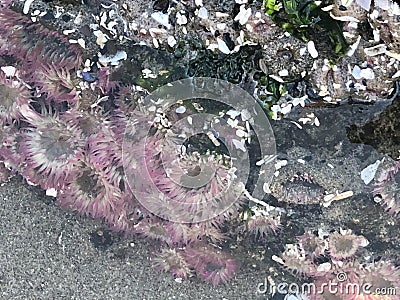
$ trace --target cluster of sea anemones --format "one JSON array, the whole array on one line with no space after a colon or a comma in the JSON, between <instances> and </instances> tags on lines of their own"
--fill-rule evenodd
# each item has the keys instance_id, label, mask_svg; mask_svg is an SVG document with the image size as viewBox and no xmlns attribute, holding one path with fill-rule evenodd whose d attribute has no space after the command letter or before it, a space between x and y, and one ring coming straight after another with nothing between
<instances>
[{"instance_id":1,"label":"cluster of sea anemones","mask_svg":"<svg viewBox=\"0 0 400 300\"><path fill-rule=\"evenodd\" d=\"M205 243L197 243L182 249L163 249L153 261L155 266L161 270L171 272L176 278L186 278L195 273L199 277L215 285L228 282L236 272L238 268L238 262L227 253L210 245L206 245Z\"/></svg>"},{"instance_id":2,"label":"cluster of sea anemones","mask_svg":"<svg viewBox=\"0 0 400 300\"><path fill-rule=\"evenodd\" d=\"M117 124L109 111L100 105L95 105L97 100L104 96L100 91L109 91L111 85L109 81L103 79L104 87L96 86L90 98L81 99L89 94L78 90L86 85L76 76L82 60L81 51L73 45L63 36L50 30L38 23L32 23L30 19L12 10L9 3L2 2L1 6L0 19L2 25L0 29L1 40L0 55L1 68L0 73L0 120L2 128L2 146L0 150L1 159L6 167L24 176L28 183L40 186L56 197L58 203L83 213L96 217L104 218L114 229L128 231L131 226L130 220L138 217L134 215L138 206L123 179L121 143L118 139Z\"/></svg>"},{"instance_id":3,"label":"cluster of sea anemones","mask_svg":"<svg viewBox=\"0 0 400 300\"><path fill-rule=\"evenodd\" d=\"M215 285L226 282L237 272L238 264L230 255L216 246L228 237L226 224L233 218L239 218L244 198L242 194L244 186L235 183L236 174L228 155L209 152L203 153L196 151L180 152L173 141L175 137L170 128L171 122L166 115L158 116L158 123L149 131L145 128L135 128L135 117L148 118L137 106L137 97L143 97L145 91L130 87L121 87L110 79L110 69L100 67L97 76L87 79L87 72L81 71L82 53L63 36L12 10L8 1L0 4L0 95L0 120L2 131L0 154L0 165L20 174L31 184L39 186L55 197L58 204L80 213L104 219L113 230L130 234L138 234L157 242L165 248L154 261L157 267L184 279L194 273L201 278ZM262 236L279 228L279 215L262 222L249 220L249 228ZM172 215L184 217L186 222L174 222L168 217ZM138 167L140 176L134 178L128 170ZM125 129L130 122L134 125L131 131ZM130 137L136 138L130 143Z\"/></svg>"},{"instance_id":4,"label":"cluster of sea anemones","mask_svg":"<svg viewBox=\"0 0 400 300\"><path fill-rule=\"evenodd\" d=\"M363 236L354 234L349 230L342 230L321 236L308 232L298 237L297 244L288 244L283 254L279 257L273 256L274 260L282 265L296 275L300 275L303 278L311 278L313 282L306 285L309 289L304 291L310 299L347 299L351 300L362 299L399 299L398 294L398 288L400 285L400 269L390 262L382 260L378 261L366 261L358 256L357 252L360 248L368 245L368 241Z\"/></svg>"}]
</instances>

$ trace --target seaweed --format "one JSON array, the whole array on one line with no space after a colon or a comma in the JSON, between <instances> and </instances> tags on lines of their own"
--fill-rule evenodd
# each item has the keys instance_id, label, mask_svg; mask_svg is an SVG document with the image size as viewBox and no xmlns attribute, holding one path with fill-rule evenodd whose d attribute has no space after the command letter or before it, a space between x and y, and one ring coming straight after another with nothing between
<instances>
[{"instance_id":1,"label":"seaweed","mask_svg":"<svg viewBox=\"0 0 400 300\"><path fill-rule=\"evenodd\" d=\"M324 42L329 45L332 51L332 55L337 59L343 56L346 52L349 46L343 35L342 28L342 22L336 20L331 17L328 12L324 11L316 2L308 0L264 0L264 7L265 11L272 19L280 27L297 38L305 42L309 41L309 40L320 41L322 36L326 41Z\"/></svg>"}]
</instances>

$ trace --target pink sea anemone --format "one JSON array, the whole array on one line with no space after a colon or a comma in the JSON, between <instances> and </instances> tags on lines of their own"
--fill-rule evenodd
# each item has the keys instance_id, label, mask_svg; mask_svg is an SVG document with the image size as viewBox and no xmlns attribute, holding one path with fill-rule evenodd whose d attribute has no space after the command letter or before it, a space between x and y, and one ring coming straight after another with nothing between
<instances>
[{"instance_id":1,"label":"pink sea anemone","mask_svg":"<svg viewBox=\"0 0 400 300\"><path fill-rule=\"evenodd\" d=\"M238 269L238 263L229 255L211 246L200 243L201 244L194 245L185 249L183 255L188 263L195 271L198 276L204 280L213 284L214 285L218 285L222 283L227 283L234 275Z\"/></svg>"},{"instance_id":2,"label":"pink sea anemone","mask_svg":"<svg viewBox=\"0 0 400 300\"><path fill-rule=\"evenodd\" d=\"M167 249L163 248L157 257L153 258L154 266L158 269L165 272L169 272L173 274L177 278L188 278L192 272L189 266L181 252L183 252L175 249Z\"/></svg>"},{"instance_id":3,"label":"pink sea anemone","mask_svg":"<svg viewBox=\"0 0 400 300\"><path fill-rule=\"evenodd\" d=\"M135 225L133 231L138 234L150 239L157 240L163 243L170 245L172 244L170 236L168 231L166 227L167 222L157 217L157 216L150 215L145 218Z\"/></svg>"},{"instance_id":4,"label":"pink sea anemone","mask_svg":"<svg viewBox=\"0 0 400 300\"><path fill-rule=\"evenodd\" d=\"M400 299L400 269L394 265L390 262L386 261L380 261L362 265L360 276L364 285L367 289L356 295L350 295L347 299L355 300L368 299L368 300L385 299L397 300Z\"/></svg>"},{"instance_id":5,"label":"pink sea anemone","mask_svg":"<svg viewBox=\"0 0 400 300\"><path fill-rule=\"evenodd\" d=\"M198 241L197 236L194 232L194 228L193 228L195 225L186 224L174 222L169 222L166 226L166 228L173 244L179 246L184 246L196 241Z\"/></svg>"},{"instance_id":6,"label":"pink sea anemone","mask_svg":"<svg viewBox=\"0 0 400 300\"><path fill-rule=\"evenodd\" d=\"M59 68L65 68L70 70L81 64L81 52L76 46L69 43L68 39L61 35L46 28L42 24L34 23L27 17L15 12L7 7L3 7L0 13L0 35L5 42L0 49L3 54L10 54L17 57L23 62L32 62L42 64L50 63Z\"/></svg>"},{"instance_id":7,"label":"pink sea anemone","mask_svg":"<svg viewBox=\"0 0 400 300\"><path fill-rule=\"evenodd\" d=\"M291 244L287 244L284 251L281 256L282 257L273 256L272 259L285 267L289 271L295 275L300 276L307 276L305 277L313 276L318 273L317 267L306 254L304 250L298 245Z\"/></svg>"},{"instance_id":8,"label":"pink sea anemone","mask_svg":"<svg viewBox=\"0 0 400 300\"><path fill-rule=\"evenodd\" d=\"M351 230L340 230L340 232L336 232L329 235L328 240L328 249L330 256L336 259L346 259L354 256L357 251L362 247L368 246L368 241L362 236L358 236L352 233Z\"/></svg>"},{"instance_id":9,"label":"pink sea anemone","mask_svg":"<svg viewBox=\"0 0 400 300\"><path fill-rule=\"evenodd\" d=\"M136 196L148 210L163 218L186 223L194 223L209 220L217 227L226 219L239 213L241 186L233 184L235 178L235 170L220 156L209 153L201 154L197 152L185 153L181 152L182 147L175 143L174 139L175 135L167 130L167 134L161 129L154 129L152 133L145 129L136 128L136 121L131 125L132 135L129 131L125 134L123 162L128 181ZM138 115L139 120L148 118ZM144 126L141 121L138 126Z\"/></svg>"},{"instance_id":10,"label":"pink sea anemone","mask_svg":"<svg viewBox=\"0 0 400 300\"><path fill-rule=\"evenodd\" d=\"M75 104L79 99L78 93L76 88L77 84L74 80L69 70L51 63L43 63L33 62L26 67L29 69L34 70L25 80L32 82L32 86L39 89L40 93L44 93L48 96L45 98L49 101L52 100L57 103L65 101L71 104Z\"/></svg>"},{"instance_id":11,"label":"pink sea anemone","mask_svg":"<svg viewBox=\"0 0 400 300\"><path fill-rule=\"evenodd\" d=\"M118 216L118 212L123 208L123 193L119 188L108 181L106 171L98 168L92 162L90 157L83 154L79 156L78 162L73 165L71 172L73 175L66 179L57 196L57 203L84 214L90 215L94 218L106 218L113 214Z\"/></svg>"},{"instance_id":12,"label":"pink sea anemone","mask_svg":"<svg viewBox=\"0 0 400 300\"><path fill-rule=\"evenodd\" d=\"M397 217L400 217L400 162L397 162L394 166L382 171L379 176L375 185L373 193L375 198L386 210L390 214Z\"/></svg>"},{"instance_id":13,"label":"pink sea anemone","mask_svg":"<svg viewBox=\"0 0 400 300\"><path fill-rule=\"evenodd\" d=\"M10 124L13 120L17 120L20 118L19 107L24 104L28 104L30 101L30 92L22 82L18 79L14 77L10 78L6 76L4 72L0 70L0 119L3 123Z\"/></svg>"},{"instance_id":14,"label":"pink sea anemone","mask_svg":"<svg viewBox=\"0 0 400 300\"><path fill-rule=\"evenodd\" d=\"M205 222L193 224L186 224L174 222L169 222L167 225L167 229L171 238L172 243L177 246L184 246L192 244L197 242L204 241L210 241L213 243L217 243L227 239L227 236L222 233L220 229L213 226Z\"/></svg>"},{"instance_id":15,"label":"pink sea anemone","mask_svg":"<svg viewBox=\"0 0 400 300\"><path fill-rule=\"evenodd\" d=\"M24 174L28 180L36 184L40 184L45 189L52 188L56 188L63 185L64 182L71 174L77 161L77 154L82 151L83 143L79 129L71 126L61 121L57 114L53 114L46 112L42 115L39 114L26 105L21 107L21 113L30 126L25 129L22 135L22 140L20 150L26 158L26 166Z\"/></svg>"},{"instance_id":16,"label":"pink sea anemone","mask_svg":"<svg viewBox=\"0 0 400 300\"><path fill-rule=\"evenodd\" d=\"M231 185L231 178L230 168L226 166L216 158L211 155L207 158L194 154L179 156L175 158L163 156L161 160L150 160L148 166L149 170L162 167L161 175L156 178L152 178L158 189L164 193L167 197L173 201L174 205L178 207L189 216L193 216L192 223L209 219L213 222L219 223L224 220L217 217L223 210L218 211L218 209L229 208L235 201L234 188L227 190Z\"/></svg>"},{"instance_id":17,"label":"pink sea anemone","mask_svg":"<svg viewBox=\"0 0 400 300\"><path fill-rule=\"evenodd\" d=\"M306 256L310 257L313 260L323 255L325 255L324 254L328 247L327 241L318 236L317 236L310 232L307 232L302 235L297 237L298 242L301 248L304 249Z\"/></svg>"},{"instance_id":18,"label":"pink sea anemone","mask_svg":"<svg viewBox=\"0 0 400 300\"><path fill-rule=\"evenodd\" d=\"M247 232L253 235L256 239L260 240L264 240L272 234L276 234L279 229L281 224L280 219L280 213L272 209L268 210L254 207L251 211L250 215L247 220L247 224L244 226L242 231Z\"/></svg>"},{"instance_id":19,"label":"pink sea anemone","mask_svg":"<svg viewBox=\"0 0 400 300\"><path fill-rule=\"evenodd\" d=\"M123 111L128 117L132 113L137 106L138 102L142 96L143 99L146 95L145 92L138 87L121 87L117 94L116 98L115 103L121 111Z\"/></svg>"},{"instance_id":20,"label":"pink sea anemone","mask_svg":"<svg viewBox=\"0 0 400 300\"><path fill-rule=\"evenodd\" d=\"M104 217L111 230L117 232L121 232L127 235L134 233L134 225L138 223L144 216L143 209L136 199L134 198L132 194L129 190L124 190L126 191L121 191L121 205L116 207L108 213Z\"/></svg>"},{"instance_id":21,"label":"pink sea anemone","mask_svg":"<svg viewBox=\"0 0 400 300\"><path fill-rule=\"evenodd\" d=\"M80 111L76 108L71 109L64 113L61 117L69 126L76 127L80 129L85 140L85 150L87 155L91 157L92 162L97 168L105 170L109 180L122 190L125 190L129 187L125 181L122 160L122 142L116 132L115 128L117 124L113 123L107 115L99 108L92 108L91 111Z\"/></svg>"}]
</instances>

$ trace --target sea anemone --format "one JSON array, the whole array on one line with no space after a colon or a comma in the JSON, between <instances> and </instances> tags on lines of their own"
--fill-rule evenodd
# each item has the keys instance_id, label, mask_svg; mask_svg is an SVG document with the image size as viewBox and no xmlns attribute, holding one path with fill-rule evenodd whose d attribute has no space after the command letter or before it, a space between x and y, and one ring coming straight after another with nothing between
<instances>
[{"instance_id":1,"label":"sea anemone","mask_svg":"<svg viewBox=\"0 0 400 300\"><path fill-rule=\"evenodd\" d=\"M23 130L20 150L26 158L26 168L23 173L30 181L41 186L46 189L60 187L71 174L77 161L76 155L82 151L83 142L79 128L69 126L68 124L60 120L57 114L53 114L46 112L42 115L31 109L27 104L21 107L21 113L29 123L31 125Z\"/></svg>"},{"instance_id":2,"label":"sea anemone","mask_svg":"<svg viewBox=\"0 0 400 300\"><path fill-rule=\"evenodd\" d=\"M396 217L400 217L400 171L400 162L397 162L395 165L388 169L382 171L375 185L373 193L376 200L378 202L385 208L388 213Z\"/></svg>"},{"instance_id":3,"label":"sea anemone","mask_svg":"<svg viewBox=\"0 0 400 300\"><path fill-rule=\"evenodd\" d=\"M310 257L313 260L323 255L327 249L328 248L327 241L317 236L310 232L307 232L302 235L297 237L298 242L301 248L304 249L306 256Z\"/></svg>"},{"instance_id":4,"label":"sea anemone","mask_svg":"<svg viewBox=\"0 0 400 300\"><path fill-rule=\"evenodd\" d=\"M147 168L153 168L161 165L163 168L163 174L158 178L153 178L159 190L163 192L177 206L187 213L187 216L193 216L189 223L211 219L214 222L219 223L216 217L230 207L238 197L235 198L233 186L228 192L227 188L231 187L233 173L231 173L231 169L223 164L220 160L212 155L207 157L201 156L197 153L193 153L186 155L174 157L163 156L161 161L155 160L150 160Z\"/></svg>"},{"instance_id":5,"label":"sea anemone","mask_svg":"<svg viewBox=\"0 0 400 300\"><path fill-rule=\"evenodd\" d=\"M290 180L285 183L283 187L283 198L285 202L300 204L316 204L320 203L323 198L325 193L325 189L314 180L311 176L305 174L303 175L296 175Z\"/></svg>"},{"instance_id":6,"label":"sea anemone","mask_svg":"<svg viewBox=\"0 0 400 300\"><path fill-rule=\"evenodd\" d=\"M108 168L109 172L109 177L110 181L114 182L118 186L123 185L124 177L123 167L122 160L122 144L118 142L117 138L111 128L105 123L101 123L96 133L90 136L87 140L87 149L88 155L92 156L93 163L99 168Z\"/></svg>"},{"instance_id":7,"label":"sea anemone","mask_svg":"<svg viewBox=\"0 0 400 300\"><path fill-rule=\"evenodd\" d=\"M188 263L195 271L198 276L204 280L213 284L214 285L218 285L222 283L227 283L234 275L238 269L238 264L231 256L211 246L200 243L189 247L185 249L183 255Z\"/></svg>"},{"instance_id":8,"label":"sea anemone","mask_svg":"<svg viewBox=\"0 0 400 300\"><path fill-rule=\"evenodd\" d=\"M281 223L280 219L282 214L276 210L272 207L262 207L254 206L248 214L246 227L244 225L242 231L246 231L250 233L255 236L255 238L260 240L264 240L272 234L276 234L280 227Z\"/></svg>"},{"instance_id":9,"label":"sea anemone","mask_svg":"<svg viewBox=\"0 0 400 300\"><path fill-rule=\"evenodd\" d=\"M389 299L396 300L400 299L400 294L399 296L400 288L400 269L392 264L391 262L385 261L379 261L371 263L362 265L361 272L360 272L362 280L363 286L368 286L368 290L361 292L363 293L347 298L350 300L366 299L370 300L381 299Z\"/></svg>"},{"instance_id":10,"label":"sea anemone","mask_svg":"<svg viewBox=\"0 0 400 300\"><path fill-rule=\"evenodd\" d=\"M42 25L37 23L33 23L29 18L18 13L4 6L0 13L0 35L7 44L1 47L2 52L8 54L15 56L23 62L29 62L38 63L46 65L48 63L52 64L57 68L65 68L70 70L81 64L81 51L75 46L70 44L67 38L46 28Z\"/></svg>"},{"instance_id":11,"label":"sea anemone","mask_svg":"<svg viewBox=\"0 0 400 300\"><path fill-rule=\"evenodd\" d=\"M48 102L52 100L57 103L60 103L65 101L71 104L75 104L79 100L78 93L76 89L77 82L76 84L71 76L71 72L67 69L57 66L51 63L41 64L37 62L34 62L26 67L30 70L34 70L25 80L29 82L32 82L32 86L39 89L40 93L44 93L48 96L46 98Z\"/></svg>"},{"instance_id":12,"label":"sea anemone","mask_svg":"<svg viewBox=\"0 0 400 300\"><path fill-rule=\"evenodd\" d=\"M272 259L282 265L292 273L297 276L301 276L306 277L313 276L318 273L317 267L307 256L304 250L298 245L291 244L287 244L284 251L281 256L282 257L273 256Z\"/></svg>"},{"instance_id":13,"label":"sea anemone","mask_svg":"<svg viewBox=\"0 0 400 300\"><path fill-rule=\"evenodd\" d=\"M336 232L329 235L328 240L328 249L329 253L332 258L341 260L342 259L346 259L354 256L357 251L362 247L368 246L368 241L362 236L358 236L352 233L351 230L340 230L340 233Z\"/></svg>"},{"instance_id":14,"label":"sea anemone","mask_svg":"<svg viewBox=\"0 0 400 300\"><path fill-rule=\"evenodd\" d=\"M169 222L167 225L167 229L174 245L179 246L183 246L187 245L201 241L210 241L213 243L217 243L227 239L227 237L223 234L219 228L217 228L206 222L204 222L193 224L188 224L173 222Z\"/></svg>"},{"instance_id":15,"label":"sea anemone","mask_svg":"<svg viewBox=\"0 0 400 300\"><path fill-rule=\"evenodd\" d=\"M119 188L112 183L108 181L106 171L95 166L88 155L81 154L73 166L71 172L74 174L66 179L57 196L57 202L61 205L77 211L81 213L90 215L94 218L106 218L112 215L117 215L123 207L123 193Z\"/></svg>"},{"instance_id":16,"label":"sea anemone","mask_svg":"<svg viewBox=\"0 0 400 300\"><path fill-rule=\"evenodd\" d=\"M13 120L18 120L20 117L19 110L19 106L30 103L30 92L22 82L18 79L13 77L11 78L7 77L5 73L0 70L0 119L4 124L9 124L13 122Z\"/></svg>"},{"instance_id":17,"label":"sea anemone","mask_svg":"<svg viewBox=\"0 0 400 300\"><path fill-rule=\"evenodd\" d=\"M126 116L130 116L130 115L135 109L138 104L138 101L146 96L144 90L139 87L121 87L116 96L115 103L120 110L123 111Z\"/></svg>"},{"instance_id":18,"label":"sea anemone","mask_svg":"<svg viewBox=\"0 0 400 300\"><path fill-rule=\"evenodd\" d=\"M138 234L150 239L156 240L166 244L171 245L171 239L168 231L166 227L167 222L153 215L149 215L135 225L133 231Z\"/></svg>"},{"instance_id":19,"label":"sea anemone","mask_svg":"<svg viewBox=\"0 0 400 300\"><path fill-rule=\"evenodd\" d=\"M175 249L167 249L163 248L156 258L153 259L154 265L159 270L172 273L176 278L188 278L192 272L189 266L184 257L181 253L182 252Z\"/></svg>"},{"instance_id":20,"label":"sea anemone","mask_svg":"<svg viewBox=\"0 0 400 300\"><path fill-rule=\"evenodd\" d=\"M129 189L125 191L122 191L121 200L121 204L113 210L109 211L109 213L105 215L105 220L109 226L112 231L118 232L122 232L128 235L134 232L134 225L138 223L143 217L143 210L141 206L138 202L133 196Z\"/></svg>"},{"instance_id":21,"label":"sea anemone","mask_svg":"<svg viewBox=\"0 0 400 300\"><path fill-rule=\"evenodd\" d=\"M197 236L194 236L193 231L193 225L174 222L169 222L166 226L166 228L173 244L178 246L182 246L187 245L197 240Z\"/></svg>"}]
</instances>

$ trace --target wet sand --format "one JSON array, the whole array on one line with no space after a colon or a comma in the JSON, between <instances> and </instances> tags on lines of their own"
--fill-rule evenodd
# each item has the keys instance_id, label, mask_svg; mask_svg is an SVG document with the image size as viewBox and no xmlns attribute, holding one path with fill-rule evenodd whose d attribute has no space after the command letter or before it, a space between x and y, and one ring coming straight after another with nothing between
<instances>
[{"instance_id":1,"label":"wet sand","mask_svg":"<svg viewBox=\"0 0 400 300\"><path fill-rule=\"evenodd\" d=\"M21 177L17 176L1 186L0 191L2 202L0 213L1 218L0 225L0 299L154 299L272 299L264 295L257 294L257 284L263 281L262 272L252 271L244 266L241 272L226 286L213 287L194 278L179 283L169 274L159 272L151 266L150 258L157 249L146 241L103 234L103 239L97 234L106 227L100 222L65 210L54 203L54 198L48 197L38 188L32 187L24 183Z\"/></svg>"}]
</instances>

